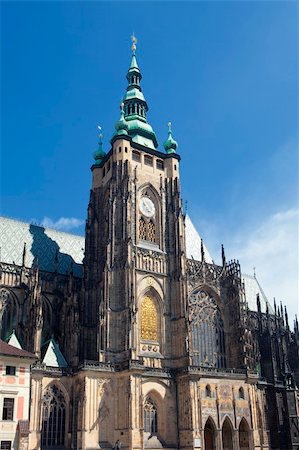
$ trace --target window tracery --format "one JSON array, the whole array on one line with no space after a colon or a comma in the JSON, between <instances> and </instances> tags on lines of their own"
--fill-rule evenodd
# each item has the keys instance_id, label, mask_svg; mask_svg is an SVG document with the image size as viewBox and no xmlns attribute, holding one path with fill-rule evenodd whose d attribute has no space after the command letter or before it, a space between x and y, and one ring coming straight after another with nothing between
<instances>
[{"instance_id":1,"label":"window tracery","mask_svg":"<svg viewBox=\"0 0 299 450\"><path fill-rule=\"evenodd\" d=\"M158 429L157 428L157 410L155 405L153 401L149 398L148 398L145 403L144 408L144 431L147 432L153 433L157 433Z\"/></svg>"},{"instance_id":2,"label":"window tracery","mask_svg":"<svg viewBox=\"0 0 299 450\"><path fill-rule=\"evenodd\" d=\"M151 242L155 242L156 238L155 233L155 227L154 223L150 220L148 224L148 240Z\"/></svg>"},{"instance_id":3,"label":"window tracery","mask_svg":"<svg viewBox=\"0 0 299 450\"><path fill-rule=\"evenodd\" d=\"M148 242L159 245L160 240L159 231L159 210L155 196L150 188L146 188L142 193L139 199L139 207L138 234L139 240Z\"/></svg>"},{"instance_id":4,"label":"window tracery","mask_svg":"<svg viewBox=\"0 0 299 450\"><path fill-rule=\"evenodd\" d=\"M206 365L214 367L226 367L225 353L224 326L220 310L214 298L202 289L192 294L189 299L189 309L191 328L191 336L193 356L193 365Z\"/></svg>"},{"instance_id":5,"label":"window tracery","mask_svg":"<svg viewBox=\"0 0 299 450\"><path fill-rule=\"evenodd\" d=\"M139 239L142 240L147 240L147 226L145 221L142 216L139 221Z\"/></svg>"},{"instance_id":6,"label":"window tracery","mask_svg":"<svg viewBox=\"0 0 299 450\"><path fill-rule=\"evenodd\" d=\"M42 401L42 447L58 448L64 446L65 436L66 404L66 402L63 394L57 386L53 384L47 388Z\"/></svg>"},{"instance_id":7,"label":"window tracery","mask_svg":"<svg viewBox=\"0 0 299 450\"><path fill-rule=\"evenodd\" d=\"M140 336L142 340L158 341L158 318L157 309L154 301L150 296L145 296L141 303L141 331Z\"/></svg>"},{"instance_id":8,"label":"window tracery","mask_svg":"<svg viewBox=\"0 0 299 450\"><path fill-rule=\"evenodd\" d=\"M17 301L9 291L5 289L1 289L0 294L0 320L1 338L4 340L8 338L8 337L16 327L17 323L18 315L18 308Z\"/></svg>"}]
</instances>

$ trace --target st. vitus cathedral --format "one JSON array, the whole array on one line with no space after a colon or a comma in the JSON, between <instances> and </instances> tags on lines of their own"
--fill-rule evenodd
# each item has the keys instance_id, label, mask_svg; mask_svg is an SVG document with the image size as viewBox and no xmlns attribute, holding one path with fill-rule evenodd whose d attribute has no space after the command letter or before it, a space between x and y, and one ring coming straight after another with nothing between
<instances>
[{"instance_id":1,"label":"st. vitus cathedral","mask_svg":"<svg viewBox=\"0 0 299 450\"><path fill-rule=\"evenodd\" d=\"M2 237L0 316L2 340L14 333L25 350L35 353L39 360L32 366L29 435L28 449L159 449L246 450L299 449L298 404L299 366L299 332L297 319L293 332L289 326L287 312L279 305L272 310L255 276L243 276L238 261L227 261L222 248L222 265L216 265L182 207L179 171L180 159L170 125L164 150L159 149L155 133L147 121L148 107L141 88L141 73L136 60L136 47L133 41L131 64L127 74L128 85L109 151L104 153L101 136L92 167L92 183L86 223L85 252L82 258L83 238L4 218L1 219Z\"/></svg>"}]
</instances>

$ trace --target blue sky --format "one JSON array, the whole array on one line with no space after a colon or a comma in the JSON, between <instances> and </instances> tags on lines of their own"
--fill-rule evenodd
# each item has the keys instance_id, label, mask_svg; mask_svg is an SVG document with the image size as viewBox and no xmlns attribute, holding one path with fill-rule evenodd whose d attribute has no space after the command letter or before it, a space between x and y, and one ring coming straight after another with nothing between
<instances>
[{"instance_id":1,"label":"blue sky","mask_svg":"<svg viewBox=\"0 0 299 450\"><path fill-rule=\"evenodd\" d=\"M109 142L119 115L119 104L126 87L126 73L130 60L130 37L133 30L138 38L137 58L143 75L142 87L149 106L148 120L155 130L161 147L167 135L167 121L172 120L174 137L179 144L183 198L188 201L188 211L215 259L219 260L221 242L225 245L228 258L240 258L244 272L252 272L253 265L267 295L287 303L293 314L298 310L298 157L297 112L298 92L297 76L298 48L297 2L164 2L2 2L1 65L2 111L1 122L2 190L1 213L8 216L50 224L79 233L85 232L81 224L85 219L91 179L92 154L97 145L97 124L103 127L105 149L109 150Z\"/></svg>"}]
</instances>

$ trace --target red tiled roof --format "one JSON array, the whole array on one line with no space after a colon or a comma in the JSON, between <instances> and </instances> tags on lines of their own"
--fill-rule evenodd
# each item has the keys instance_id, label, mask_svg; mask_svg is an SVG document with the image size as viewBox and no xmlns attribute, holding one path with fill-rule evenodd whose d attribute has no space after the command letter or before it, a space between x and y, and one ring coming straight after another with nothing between
<instances>
[{"instance_id":1,"label":"red tiled roof","mask_svg":"<svg viewBox=\"0 0 299 450\"><path fill-rule=\"evenodd\" d=\"M10 356L17 357L33 359L37 359L37 358L34 354L29 352L22 349L17 348L10 345L0 339L0 355Z\"/></svg>"}]
</instances>

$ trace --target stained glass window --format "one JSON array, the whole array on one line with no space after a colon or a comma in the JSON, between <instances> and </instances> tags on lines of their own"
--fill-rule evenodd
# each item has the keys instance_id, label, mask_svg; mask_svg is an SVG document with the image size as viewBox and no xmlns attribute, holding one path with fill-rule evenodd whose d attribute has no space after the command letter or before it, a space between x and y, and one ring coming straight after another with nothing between
<instances>
[{"instance_id":1,"label":"stained glass window","mask_svg":"<svg viewBox=\"0 0 299 450\"><path fill-rule=\"evenodd\" d=\"M189 299L189 311L190 315L192 339L191 340L193 357L192 358L194 365L207 365L213 367L226 367L224 333L224 326L220 310L214 298L210 296L207 292L200 290L192 294Z\"/></svg>"},{"instance_id":2,"label":"stained glass window","mask_svg":"<svg viewBox=\"0 0 299 450\"><path fill-rule=\"evenodd\" d=\"M145 296L142 301L141 306L141 339L153 341L157 341L158 337L158 322L157 311L156 306L152 298L148 296Z\"/></svg>"}]
</instances>

